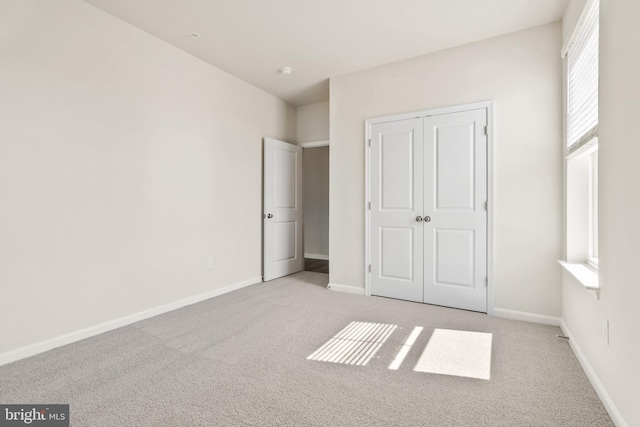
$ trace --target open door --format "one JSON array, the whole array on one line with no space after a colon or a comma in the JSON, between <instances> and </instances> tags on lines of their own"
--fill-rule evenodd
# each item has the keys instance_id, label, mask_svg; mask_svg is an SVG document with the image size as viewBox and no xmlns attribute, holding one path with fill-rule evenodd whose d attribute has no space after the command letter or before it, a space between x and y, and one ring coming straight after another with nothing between
<instances>
[{"instance_id":1,"label":"open door","mask_svg":"<svg viewBox=\"0 0 640 427\"><path fill-rule=\"evenodd\" d=\"M263 280L266 281L291 274L302 270L304 265L303 242L302 168L302 147L269 138L264 139L264 157L263 230L264 234L263 247Z\"/></svg>"}]
</instances>

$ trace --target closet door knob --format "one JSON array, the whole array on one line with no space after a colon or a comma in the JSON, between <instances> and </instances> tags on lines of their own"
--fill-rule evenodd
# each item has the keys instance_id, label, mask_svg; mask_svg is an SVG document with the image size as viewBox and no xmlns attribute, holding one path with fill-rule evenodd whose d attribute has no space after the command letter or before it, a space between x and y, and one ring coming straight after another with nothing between
<instances>
[{"instance_id":1,"label":"closet door knob","mask_svg":"<svg viewBox=\"0 0 640 427\"><path fill-rule=\"evenodd\" d=\"M424 219L425 222L430 222L431 220L430 216L425 216Z\"/></svg>"},{"instance_id":2,"label":"closet door knob","mask_svg":"<svg viewBox=\"0 0 640 427\"><path fill-rule=\"evenodd\" d=\"M417 222L422 222L423 220L424 219L420 216L417 216L416 219Z\"/></svg>"}]
</instances>

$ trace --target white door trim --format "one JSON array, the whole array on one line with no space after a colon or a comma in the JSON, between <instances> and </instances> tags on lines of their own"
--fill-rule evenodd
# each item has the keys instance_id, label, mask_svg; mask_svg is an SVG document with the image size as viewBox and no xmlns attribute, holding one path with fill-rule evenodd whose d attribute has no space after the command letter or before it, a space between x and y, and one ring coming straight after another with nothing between
<instances>
[{"instance_id":1,"label":"white door trim","mask_svg":"<svg viewBox=\"0 0 640 427\"><path fill-rule=\"evenodd\" d=\"M494 315L493 256L493 142L494 135L493 100L447 107L373 118L365 120L365 201L364 205L365 227L365 262L364 266L365 284L365 295L371 296L369 266L371 262L371 245L370 215L369 204L371 200L371 152L370 148L371 126L374 124L444 114L480 109L486 109L488 129L487 136L487 198L488 202L487 215L487 314Z\"/></svg>"}]
</instances>

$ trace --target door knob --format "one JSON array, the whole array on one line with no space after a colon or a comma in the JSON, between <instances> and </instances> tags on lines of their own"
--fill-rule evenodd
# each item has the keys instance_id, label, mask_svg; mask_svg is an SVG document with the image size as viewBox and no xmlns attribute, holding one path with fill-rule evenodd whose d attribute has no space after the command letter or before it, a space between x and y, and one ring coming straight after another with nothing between
<instances>
[{"instance_id":1,"label":"door knob","mask_svg":"<svg viewBox=\"0 0 640 427\"><path fill-rule=\"evenodd\" d=\"M425 216L424 219L425 222L430 222L431 220L430 216Z\"/></svg>"},{"instance_id":2,"label":"door knob","mask_svg":"<svg viewBox=\"0 0 640 427\"><path fill-rule=\"evenodd\" d=\"M269 219L273 218L273 215L269 213L266 217Z\"/></svg>"},{"instance_id":3,"label":"door knob","mask_svg":"<svg viewBox=\"0 0 640 427\"><path fill-rule=\"evenodd\" d=\"M417 216L416 219L417 222L422 222L423 220L424 219L420 216Z\"/></svg>"}]
</instances>

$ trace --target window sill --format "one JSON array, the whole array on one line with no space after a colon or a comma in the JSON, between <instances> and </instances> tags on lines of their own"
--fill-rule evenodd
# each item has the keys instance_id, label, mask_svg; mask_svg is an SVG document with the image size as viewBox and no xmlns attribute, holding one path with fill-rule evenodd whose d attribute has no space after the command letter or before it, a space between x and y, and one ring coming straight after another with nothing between
<instances>
[{"instance_id":1,"label":"window sill","mask_svg":"<svg viewBox=\"0 0 640 427\"><path fill-rule=\"evenodd\" d=\"M579 281L584 287L588 291L594 295L597 300L599 300L599 292L600 290L597 270L595 270L586 263L578 263L562 261L559 261L560 265Z\"/></svg>"}]
</instances>

